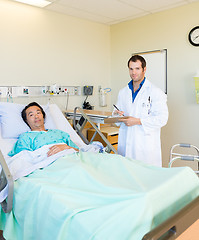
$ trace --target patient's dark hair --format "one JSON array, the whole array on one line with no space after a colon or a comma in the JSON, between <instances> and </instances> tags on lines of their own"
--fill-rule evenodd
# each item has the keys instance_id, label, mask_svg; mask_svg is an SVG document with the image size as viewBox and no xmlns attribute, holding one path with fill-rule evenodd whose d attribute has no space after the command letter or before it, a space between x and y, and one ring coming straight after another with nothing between
<instances>
[{"instance_id":1,"label":"patient's dark hair","mask_svg":"<svg viewBox=\"0 0 199 240\"><path fill-rule=\"evenodd\" d=\"M27 122L26 110L30 107L35 106L39 107L40 108L43 115L44 120L46 115L43 109L39 104L35 102L32 102L30 103L26 106L24 106L26 107L22 110L21 115L25 123L29 126Z\"/></svg>"},{"instance_id":2,"label":"patient's dark hair","mask_svg":"<svg viewBox=\"0 0 199 240\"><path fill-rule=\"evenodd\" d=\"M133 55L128 61L128 66L129 68L129 64L131 61L134 62L140 61L142 65L143 70L146 66L146 62L144 58L142 56L138 55Z\"/></svg>"}]
</instances>

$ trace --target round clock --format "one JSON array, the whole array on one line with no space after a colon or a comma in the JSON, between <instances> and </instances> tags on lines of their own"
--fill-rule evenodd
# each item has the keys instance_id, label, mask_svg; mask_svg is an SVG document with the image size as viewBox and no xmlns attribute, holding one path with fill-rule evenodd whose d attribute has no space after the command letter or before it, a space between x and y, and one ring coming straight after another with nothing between
<instances>
[{"instance_id":1,"label":"round clock","mask_svg":"<svg viewBox=\"0 0 199 240\"><path fill-rule=\"evenodd\" d=\"M199 26L197 26L193 28L189 33L188 38L190 43L194 46L199 46Z\"/></svg>"}]
</instances>

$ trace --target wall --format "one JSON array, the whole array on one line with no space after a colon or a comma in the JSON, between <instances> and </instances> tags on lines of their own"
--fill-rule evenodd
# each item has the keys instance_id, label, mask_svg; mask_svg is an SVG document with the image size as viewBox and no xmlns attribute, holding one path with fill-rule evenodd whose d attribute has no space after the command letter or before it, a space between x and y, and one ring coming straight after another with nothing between
<instances>
[{"instance_id":1,"label":"wall","mask_svg":"<svg viewBox=\"0 0 199 240\"><path fill-rule=\"evenodd\" d=\"M110 27L105 25L67 16L35 7L10 1L0 0L0 30L1 34L0 43L0 86L12 85L17 86L27 86L50 85L55 83L66 86L75 86L94 85L94 96L87 98L91 105L99 106L98 95L98 85L105 87L110 87ZM72 109L76 106L81 106L86 96L77 97L72 95L69 99L69 108ZM65 108L66 98L51 97L51 102L56 102L61 108ZM15 99L15 101L29 102L32 99ZM37 99L39 102L48 101L48 98Z\"/></svg>"},{"instance_id":2,"label":"wall","mask_svg":"<svg viewBox=\"0 0 199 240\"><path fill-rule=\"evenodd\" d=\"M194 84L193 77L199 68L199 47L194 47L189 44L188 39L188 34L191 29L199 24L198 19L199 2L196 2L191 4L162 12L149 15L138 19L125 22L111 26L111 69L112 73L111 80L111 85L115 87L113 93L112 103L116 102L118 92L121 87L125 86L130 79L128 74L127 61L133 53L167 48L168 52L168 105L170 114L168 124L162 130L162 138L163 162L164 166L168 166L169 155L170 149L173 144L183 142L191 143L199 146L199 107L195 101Z\"/></svg>"}]
</instances>

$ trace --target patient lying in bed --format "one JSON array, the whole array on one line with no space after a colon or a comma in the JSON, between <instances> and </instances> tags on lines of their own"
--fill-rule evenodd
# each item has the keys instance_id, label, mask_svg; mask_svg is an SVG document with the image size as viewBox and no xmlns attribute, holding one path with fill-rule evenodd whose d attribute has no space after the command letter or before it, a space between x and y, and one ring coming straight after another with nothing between
<instances>
[{"instance_id":1,"label":"patient lying in bed","mask_svg":"<svg viewBox=\"0 0 199 240\"><path fill-rule=\"evenodd\" d=\"M45 145L54 144L56 145L51 146L47 154L49 156L50 156L66 149L74 148L77 152L78 151L78 147L77 146L70 138L69 134L60 130L56 129L45 129L44 123L45 117L45 113L43 109L38 103L34 102L32 102L25 107L22 112L22 117L25 123L30 127L31 131L29 132L24 133L20 135L18 140L15 144L13 148L8 154L9 156L13 156L20 152L24 150L33 151ZM61 144L56 144L58 143L63 143Z\"/></svg>"},{"instance_id":2,"label":"patient lying in bed","mask_svg":"<svg viewBox=\"0 0 199 240\"><path fill-rule=\"evenodd\" d=\"M70 154L74 153L79 152L79 149L84 152L90 151L95 152L101 152L101 145L93 143L95 144L88 146L80 145L78 146L72 141L70 135L64 131L57 129L47 129L44 124L45 120L46 114L41 106L37 102L33 102L24 107L21 113L21 116L24 122L27 124L31 131L27 131L20 134L12 149L8 152L7 163L14 181L33 172L37 169L43 168L49 165L55 161L60 157ZM0 194L0 200L4 199L7 195L7 191L5 194Z\"/></svg>"}]
</instances>

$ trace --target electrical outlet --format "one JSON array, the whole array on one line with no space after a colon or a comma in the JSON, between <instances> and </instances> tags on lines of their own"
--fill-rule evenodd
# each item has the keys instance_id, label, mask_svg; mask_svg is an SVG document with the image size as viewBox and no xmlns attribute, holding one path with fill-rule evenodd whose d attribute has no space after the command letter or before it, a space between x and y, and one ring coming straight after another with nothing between
<instances>
[{"instance_id":1,"label":"electrical outlet","mask_svg":"<svg viewBox=\"0 0 199 240\"><path fill-rule=\"evenodd\" d=\"M71 96L76 95L76 91L75 88L77 87L73 87L69 86L71 87L62 87L63 92L66 94L71 95Z\"/></svg>"},{"instance_id":2,"label":"electrical outlet","mask_svg":"<svg viewBox=\"0 0 199 240\"><path fill-rule=\"evenodd\" d=\"M49 91L48 87L46 86L44 86L40 89L42 90L41 93L43 94L47 94Z\"/></svg>"},{"instance_id":3,"label":"electrical outlet","mask_svg":"<svg viewBox=\"0 0 199 240\"><path fill-rule=\"evenodd\" d=\"M8 87L7 94L8 96L12 96L12 87Z\"/></svg>"},{"instance_id":4,"label":"electrical outlet","mask_svg":"<svg viewBox=\"0 0 199 240\"><path fill-rule=\"evenodd\" d=\"M68 94L68 88L67 87L63 87L62 90L64 94Z\"/></svg>"},{"instance_id":5,"label":"electrical outlet","mask_svg":"<svg viewBox=\"0 0 199 240\"><path fill-rule=\"evenodd\" d=\"M74 87L74 95L78 95L78 88L76 87Z\"/></svg>"},{"instance_id":6,"label":"electrical outlet","mask_svg":"<svg viewBox=\"0 0 199 240\"><path fill-rule=\"evenodd\" d=\"M81 94L81 87L80 86L76 86L75 88L74 86L74 94L78 96L82 95Z\"/></svg>"},{"instance_id":7,"label":"electrical outlet","mask_svg":"<svg viewBox=\"0 0 199 240\"><path fill-rule=\"evenodd\" d=\"M74 87L70 87L69 95L73 95L71 96L75 95L75 92Z\"/></svg>"}]
</instances>

